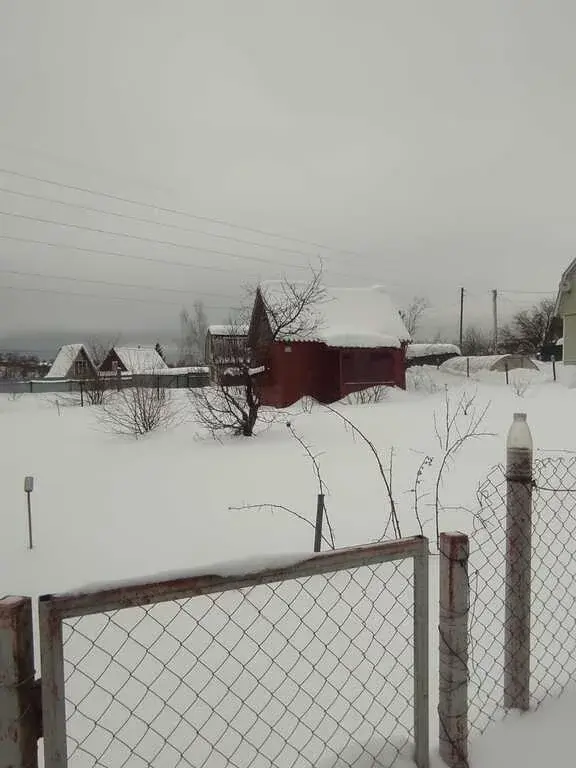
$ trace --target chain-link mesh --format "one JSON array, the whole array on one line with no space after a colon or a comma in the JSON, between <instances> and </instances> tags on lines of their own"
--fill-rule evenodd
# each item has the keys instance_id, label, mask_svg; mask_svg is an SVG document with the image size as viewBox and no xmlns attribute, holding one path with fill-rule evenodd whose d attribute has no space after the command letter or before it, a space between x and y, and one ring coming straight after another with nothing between
<instances>
[{"instance_id":1,"label":"chain-link mesh","mask_svg":"<svg viewBox=\"0 0 576 768\"><path fill-rule=\"evenodd\" d=\"M532 539L532 594L531 599L530 706L538 707L545 698L559 696L570 681L576 681L576 456L567 454L535 459L534 466ZM470 727L482 733L490 723L504 717L504 646L506 554L506 471L501 465L492 470L478 491L480 509L475 518L474 531L470 538L469 574L471 593L470 620L470 666L469 705Z\"/></svg>"},{"instance_id":2,"label":"chain-link mesh","mask_svg":"<svg viewBox=\"0 0 576 768\"><path fill-rule=\"evenodd\" d=\"M69 766L120 768L126 766L271 768L394 765L413 739L413 561L406 559L159 604L64 620L64 637Z\"/></svg>"}]
</instances>

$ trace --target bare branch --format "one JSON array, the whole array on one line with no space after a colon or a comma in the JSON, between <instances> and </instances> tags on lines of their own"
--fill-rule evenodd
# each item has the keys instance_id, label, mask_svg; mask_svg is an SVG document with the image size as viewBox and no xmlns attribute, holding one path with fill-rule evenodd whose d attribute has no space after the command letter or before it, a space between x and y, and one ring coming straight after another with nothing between
<instances>
[{"instance_id":1,"label":"bare branch","mask_svg":"<svg viewBox=\"0 0 576 768\"><path fill-rule=\"evenodd\" d=\"M437 544L440 537L440 513L442 508L440 494L446 468L451 464L455 456L466 443L473 440L494 435L481 429L490 406L490 402L480 411L475 406L476 395L464 391L460 396L454 409L447 389L444 404L443 423L443 433L438 429L439 419L435 412L434 417L435 430L443 453L441 457L434 485L434 506Z\"/></svg>"},{"instance_id":2,"label":"bare branch","mask_svg":"<svg viewBox=\"0 0 576 768\"><path fill-rule=\"evenodd\" d=\"M322 476L317 456L313 454L311 449L300 435L296 431L291 422L287 422L286 425L294 438L301 446L310 460L313 466L315 474L317 478L319 490L319 495L325 496L326 487ZM332 544L332 548L335 548L335 538L333 530L326 505L324 502L324 515L329 531Z\"/></svg>"},{"instance_id":3,"label":"bare branch","mask_svg":"<svg viewBox=\"0 0 576 768\"><path fill-rule=\"evenodd\" d=\"M386 525L382 538L386 537L389 526L391 523L396 538L401 538L401 530L395 502L392 491L391 479L387 477L385 470L377 450L373 442L349 419L343 414L328 404L323 406L340 418L352 431L354 435L358 435L365 443L369 448L375 458L386 489L390 505L390 517Z\"/></svg>"},{"instance_id":4,"label":"bare branch","mask_svg":"<svg viewBox=\"0 0 576 768\"><path fill-rule=\"evenodd\" d=\"M179 346L179 365L194 365L204 362L205 352L205 342L208 329L208 321L203 302L198 300L194 302L191 314L184 308L180 314L180 318L181 334Z\"/></svg>"},{"instance_id":5,"label":"bare branch","mask_svg":"<svg viewBox=\"0 0 576 768\"><path fill-rule=\"evenodd\" d=\"M310 526L315 530L315 524L302 515L287 507L282 505L270 503L261 504L238 506L232 506L227 509L233 511L256 510L270 509L271 511L278 510L284 511L299 520ZM322 539L329 549L335 549L335 545L322 533Z\"/></svg>"},{"instance_id":6,"label":"bare branch","mask_svg":"<svg viewBox=\"0 0 576 768\"><path fill-rule=\"evenodd\" d=\"M254 434L256 424L261 416L261 401L257 377L265 375L268 363L266 345L288 331L297 335L312 331L315 326L312 306L323 294L320 271L313 271L311 279L306 283L292 283L284 280L281 285L280 295L267 305L271 337L254 341L255 349L248 350L245 333L231 333L232 343L223 346L211 362L217 374L213 388L191 390L190 395L198 422L214 436L223 433L249 437ZM240 316L231 322L231 329L240 328Z\"/></svg>"},{"instance_id":7,"label":"bare branch","mask_svg":"<svg viewBox=\"0 0 576 768\"><path fill-rule=\"evenodd\" d=\"M426 298L417 296L412 299L408 306L400 310L400 314L408 332L412 338L415 334L421 321L422 316L429 306L429 302Z\"/></svg>"},{"instance_id":8,"label":"bare branch","mask_svg":"<svg viewBox=\"0 0 576 768\"><path fill-rule=\"evenodd\" d=\"M309 337L318 329L319 321L313 310L314 306L324 299L326 294L322 283L323 275L321 265L317 270L312 269L311 277L306 283L290 282L284 278L282 282L280 294L275 300L267 303L268 317L273 341L287 333L292 337L304 340Z\"/></svg>"},{"instance_id":9,"label":"bare branch","mask_svg":"<svg viewBox=\"0 0 576 768\"><path fill-rule=\"evenodd\" d=\"M140 437L150 432L160 429L165 429L173 425L177 419L178 413L174 406L171 391L161 387L146 386L139 384L133 384L129 387L123 388L107 397L103 402L100 413L100 422L111 431L118 434Z\"/></svg>"}]
</instances>

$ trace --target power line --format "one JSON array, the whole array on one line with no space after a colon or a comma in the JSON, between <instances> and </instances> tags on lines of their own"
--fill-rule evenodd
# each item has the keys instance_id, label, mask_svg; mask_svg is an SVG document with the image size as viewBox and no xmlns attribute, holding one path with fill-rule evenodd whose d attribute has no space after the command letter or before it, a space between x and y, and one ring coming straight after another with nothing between
<instances>
[{"instance_id":1,"label":"power line","mask_svg":"<svg viewBox=\"0 0 576 768\"><path fill-rule=\"evenodd\" d=\"M85 247L61 243L56 243L47 241L1 234L0 239L39 245L76 251L90 255L106 255L138 261L143 261L178 267L203 270L222 273L230 275L231 271L229 268L204 265L200 265L188 262L161 259L156 257L141 255L130 254L102 249Z\"/></svg>"},{"instance_id":2,"label":"power line","mask_svg":"<svg viewBox=\"0 0 576 768\"><path fill-rule=\"evenodd\" d=\"M530 291L510 289L498 289L500 293L512 294L525 295L534 295L545 296L549 297L553 296L556 292L555 290L545 291Z\"/></svg>"},{"instance_id":3,"label":"power line","mask_svg":"<svg viewBox=\"0 0 576 768\"><path fill-rule=\"evenodd\" d=\"M67 296L72 296L86 298L93 298L105 301L111 300L116 301L144 303L148 305L153 304L158 304L174 306L182 306L181 302L176 302L164 300L122 296L97 294L70 291L54 289L14 286L0 285L0 290L20 292L46 293ZM206 305L206 309L229 310L240 309L237 307L232 307L217 305Z\"/></svg>"},{"instance_id":4,"label":"power line","mask_svg":"<svg viewBox=\"0 0 576 768\"><path fill-rule=\"evenodd\" d=\"M0 268L0 273L28 277L36 277L46 279L52 279L73 282L78 282L102 285L114 287L121 287L134 288L155 291L180 293L190 295L190 289L153 286L141 284L135 284L95 279L82 278L60 275L53 275L42 273L30 272ZM201 296L208 296L233 299L238 297L226 294L202 291Z\"/></svg>"},{"instance_id":5,"label":"power line","mask_svg":"<svg viewBox=\"0 0 576 768\"><path fill-rule=\"evenodd\" d=\"M300 250L281 247L244 239L220 233L215 233L190 227L186 227L177 224L150 219L143 217L71 202L64 201L36 194L14 190L4 187L0 187L0 192L35 200L54 203L80 210L113 216L134 221L196 234L201 234L210 237L263 248L269 248L276 251L303 256L309 258L313 255Z\"/></svg>"},{"instance_id":6,"label":"power line","mask_svg":"<svg viewBox=\"0 0 576 768\"><path fill-rule=\"evenodd\" d=\"M127 254L122 252L96 248L72 245L64 243L56 243L44 240L16 236L4 234L0 234L0 239L69 250L73 250L83 253L94 255L104 255L141 261L146 261L166 265L221 273L228 275L238 273L227 267L221 267L210 265L198 264L194 262L162 259L157 257L143 255ZM68 224L60 222L50 222L34 217L28 217L22 214L17 214L0 211L0 215L13 216L28 219L42 223L50 223L60 226L79 228L79 225ZM330 273L339 277L358 278L357 274L338 272ZM387 281L387 286L391 288L402 288L398 284ZM90 230L113 236L117 234L103 230ZM267 262L268 266L274 266L273 262ZM136 237L129 235L119 235L126 237ZM186 249L185 245L177 246ZM372 278L363 277L366 281ZM253 272L252 275L260 273Z\"/></svg>"},{"instance_id":7,"label":"power line","mask_svg":"<svg viewBox=\"0 0 576 768\"><path fill-rule=\"evenodd\" d=\"M267 230L241 225L218 218L194 214L183 210L170 208L128 198L118 195L99 191L77 185L68 184L5 168L0 166L0 172L12 176L98 196L117 201L152 209L158 211L177 215L249 232L260 235L297 243L315 248L320 248L334 253L363 258L367 256L350 250L336 248L317 242L289 236Z\"/></svg>"},{"instance_id":8,"label":"power line","mask_svg":"<svg viewBox=\"0 0 576 768\"><path fill-rule=\"evenodd\" d=\"M66 222L56 221L14 212L0 211L0 215L29 221L74 229L99 234L121 237L138 241L188 250L197 251L230 257L243 261L251 261L265 264L269 266L282 266L293 269L310 270L310 266L281 262L272 262L268 259L260 257L237 254L230 252L179 243L172 241L156 239L130 233L118 232ZM343 276L351 276L344 273L333 273Z\"/></svg>"}]
</instances>

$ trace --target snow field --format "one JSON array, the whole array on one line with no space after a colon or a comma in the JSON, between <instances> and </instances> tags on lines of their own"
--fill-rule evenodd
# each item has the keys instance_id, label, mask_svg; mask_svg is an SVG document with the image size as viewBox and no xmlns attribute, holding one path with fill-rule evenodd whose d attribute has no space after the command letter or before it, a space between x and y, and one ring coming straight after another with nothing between
<instances>
[{"instance_id":1,"label":"snow field","mask_svg":"<svg viewBox=\"0 0 576 768\"><path fill-rule=\"evenodd\" d=\"M160 571L208 567L213 562L311 551L314 531L287 513L260 508L239 510L230 508L270 503L281 504L313 519L317 490L311 466L281 420L254 440L213 442L200 435L191 421L137 441L104 433L91 408L55 408L49 396L24 396L15 401L0 398L0 424L7 447L1 470L3 531L0 541L0 561L2 592L35 595L74 589L85 583L138 578ZM313 729L297 721L306 703L290 696L292 679L314 662L320 648L313 642L289 675L290 659L277 654L272 665L257 637L244 634L237 653L258 646L258 652L224 705L219 697L218 653L227 654L239 628L228 620L226 632L220 628L214 603L206 620L199 602L185 608L174 604L153 608L161 613L82 618L66 624L71 724L85 747L70 765L123 764L127 747L140 743L141 759L134 757L126 765L144 765L148 755L157 754L156 765L173 765L192 745L190 730L174 730L179 699L193 701L185 681L190 668L199 676L205 664L213 673L203 692L206 723L222 758L236 751L241 766L256 743L266 745L263 760L285 753L287 765L307 765L303 746L322 765L372 766L375 753L386 766L401 753L400 765L410 757L405 748L411 705L383 723L388 743L356 728L357 709L351 708L346 721L338 707L322 721L317 710ZM345 413L371 438L387 463L392 448L393 485L403 536L419 532L413 506L414 478L423 456L440 457L433 416L443 405L445 385L454 397L464 390L475 395L479 408L490 402L484 427L490 436L469 443L456 458L442 485L442 529L473 532L477 485L494 465L504 460L504 441L514 411L526 410L537 448L542 451L576 451L576 435L565 415L573 409L572 374L559 365L559 382L552 383L550 366L541 366L522 391L503 385L503 375L491 374L469 381L431 369L410 369L408 393L392 392L381 404L343 407ZM315 407L309 414L293 407L286 416L317 453L328 490L327 507L339 547L377 539L386 527L388 503L370 451L334 415ZM559 712L564 701L547 703L542 712L496 726L474 745L474 767L509 766L495 754L510 755L509 734L525 727L526 755L514 744L519 764L533 766L528 718L550 730L547 709ZM435 739L437 575L431 560L431 691L432 735ZM37 477L33 503L35 549L27 552L23 479L27 473ZM423 479L421 511L426 533L433 538L432 471ZM282 636L309 632L296 599L286 617ZM345 691L338 675L326 683L324 703L333 688L340 693L340 707L354 699L356 687ZM241 628L254 609L243 599L236 619ZM390 646L382 670L390 656L399 659L412 648L402 639L402 649ZM407 677L393 705L403 707L411 694ZM333 626L328 604L308 614ZM157 733L141 741L142 723L158 720ZM269 703L261 671L271 664L267 686L278 691ZM332 750L320 757L320 745L333 729ZM392 622L403 627L412 603L402 601L402 615ZM301 687L301 696L320 696L312 676L310 690ZM256 720L247 702L258 701L264 714ZM475 661L487 633L480 629L476 639ZM563 663L557 648L545 641L542 647ZM352 636L364 614L350 616ZM387 590L382 591L380 609L387 616ZM233 727L221 735L223 712ZM202 678L188 678L194 691L201 689ZM499 596L489 606L497 623ZM202 645L203 631L220 642ZM480 682L477 690L489 698L493 692ZM262 616L261 629L278 619ZM349 652L363 648L360 634ZM334 655L345 659L344 650L335 645ZM369 703L359 699L358 708L364 714ZM224 680L233 680L233 672L226 668ZM106 750L105 763L93 759ZM176 640L160 627L172 627ZM563 551L549 548L558 560ZM542 606L551 603L542 592ZM372 694L373 707L382 702Z\"/></svg>"}]
</instances>

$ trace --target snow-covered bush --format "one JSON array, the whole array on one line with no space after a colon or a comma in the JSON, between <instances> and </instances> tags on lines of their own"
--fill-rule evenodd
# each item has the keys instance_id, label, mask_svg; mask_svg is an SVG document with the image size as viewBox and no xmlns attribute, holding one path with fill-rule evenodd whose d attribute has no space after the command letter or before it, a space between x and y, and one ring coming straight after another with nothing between
<instances>
[{"instance_id":1,"label":"snow-covered bush","mask_svg":"<svg viewBox=\"0 0 576 768\"><path fill-rule=\"evenodd\" d=\"M342 400L343 403L349 405L361 405L379 403L388 398L389 392L389 388L382 385L378 385L351 393Z\"/></svg>"},{"instance_id":2,"label":"snow-covered bush","mask_svg":"<svg viewBox=\"0 0 576 768\"><path fill-rule=\"evenodd\" d=\"M167 428L174 424L177 415L173 400L172 391L168 389L138 385L112 393L104 401L100 410L100 422L111 431L120 434L138 437L153 431Z\"/></svg>"}]
</instances>

